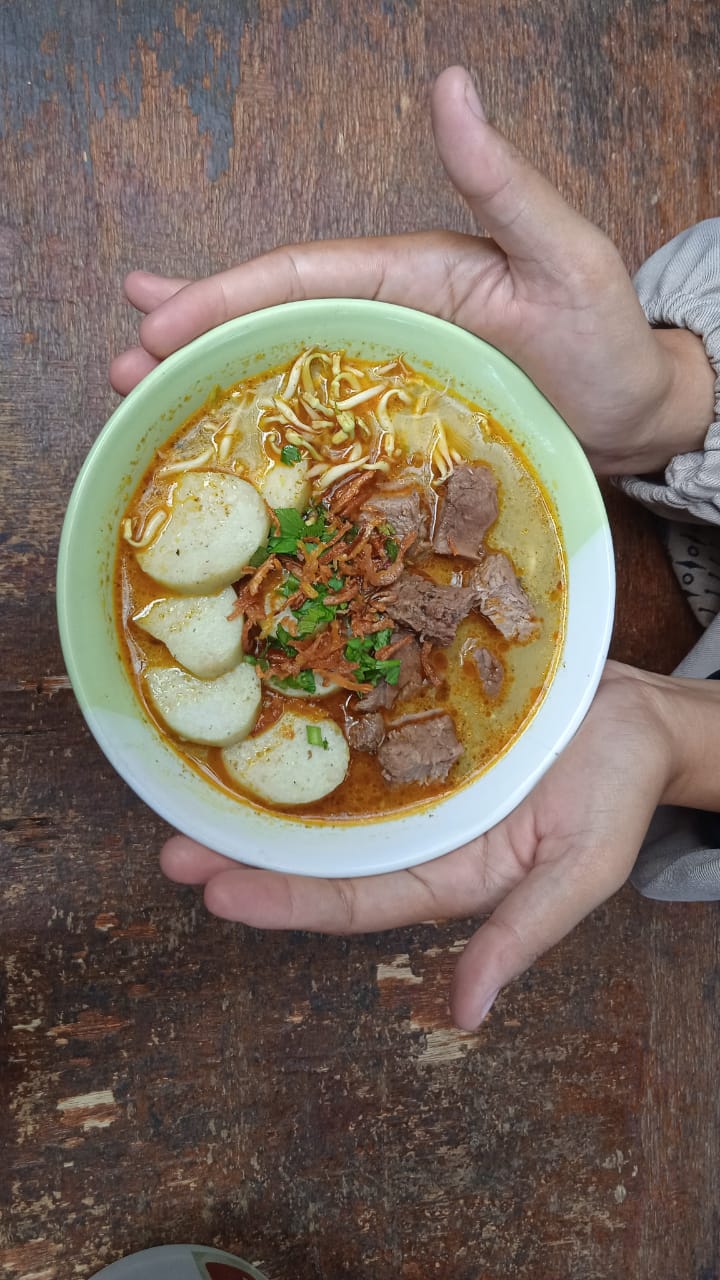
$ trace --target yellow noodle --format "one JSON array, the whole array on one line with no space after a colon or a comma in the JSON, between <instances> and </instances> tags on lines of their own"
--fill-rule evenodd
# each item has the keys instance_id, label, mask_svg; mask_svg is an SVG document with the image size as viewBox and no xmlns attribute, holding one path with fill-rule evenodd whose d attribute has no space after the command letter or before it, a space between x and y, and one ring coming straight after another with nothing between
<instances>
[{"instance_id":1,"label":"yellow noodle","mask_svg":"<svg viewBox=\"0 0 720 1280\"><path fill-rule=\"evenodd\" d=\"M378 396L386 389L384 383L377 386L368 388L344 400L337 402L336 408L342 410L349 410Z\"/></svg>"},{"instance_id":2,"label":"yellow noodle","mask_svg":"<svg viewBox=\"0 0 720 1280\"><path fill-rule=\"evenodd\" d=\"M390 388L384 392L378 405L375 411L382 430L392 434L393 430L387 407L390 400L393 396L397 396L404 404L410 404L410 397L406 392L398 388Z\"/></svg>"},{"instance_id":3,"label":"yellow noodle","mask_svg":"<svg viewBox=\"0 0 720 1280\"><path fill-rule=\"evenodd\" d=\"M164 508L157 508L144 519L137 538L133 537L132 526L132 519L126 518L123 522L122 530L124 540L135 549L146 549L164 527L170 517L169 511Z\"/></svg>"},{"instance_id":4,"label":"yellow noodle","mask_svg":"<svg viewBox=\"0 0 720 1280\"><path fill-rule=\"evenodd\" d=\"M289 399L294 395L300 382L301 372L308 357L313 354L315 348L311 348L304 351L295 361L288 374L287 383L282 392L284 398Z\"/></svg>"},{"instance_id":5,"label":"yellow noodle","mask_svg":"<svg viewBox=\"0 0 720 1280\"><path fill-rule=\"evenodd\" d=\"M164 464L157 469L157 474L165 476L172 474L195 469L204 466L214 457L215 451L214 445L199 454L189 458L185 458L174 462Z\"/></svg>"},{"instance_id":6,"label":"yellow noodle","mask_svg":"<svg viewBox=\"0 0 720 1280\"><path fill-rule=\"evenodd\" d=\"M302 448L305 448L312 457L319 461L322 461L322 456L315 447L309 440L299 433L289 429L286 432L286 438L288 442Z\"/></svg>"}]
</instances>

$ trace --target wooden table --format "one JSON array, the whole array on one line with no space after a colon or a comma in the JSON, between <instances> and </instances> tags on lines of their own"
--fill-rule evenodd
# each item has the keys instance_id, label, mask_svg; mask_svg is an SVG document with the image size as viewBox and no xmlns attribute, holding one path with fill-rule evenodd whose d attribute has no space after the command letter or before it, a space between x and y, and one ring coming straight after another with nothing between
<instances>
[{"instance_id":1,"label":"wooden table","mask_svg":"<svg viewBox=\"0 0 720 1280\"><path fill-rule=\"evenodd\" d=\"M2 632L3 861L0 1275L8 1280L71 1280L130 1250L177 1239L215 1242L257 1261L272 1280L483 1278L710 1280L720 1274L717 1036L720 936L716 906L654 905L625 890L505 994L482 1033L463 1036L450 1027L445 994L470 921L350 940L260 934L210 919L194 894L165 883L155 861L165 830L112 772L86 731L65 680L55 627L53 580L61 516L80 462L115 401L105 374L111 354L132 339L136 320L120 296L123 273L134 265L198 275L286 240L444 225L469 230L470 219L442 175L428 131L428 89L436 71L456 60L474 69L494 118L581 209L615 236L631 266L678 229L717 211L720 30L714 5L686 0L574 3L570 0L285 0L193 0L145 5L124 0L8 0L0 9L0 102L3 108L0 237L0 404L3 513ZM695 637L650 519L611 494L620 583L615 656L667 672Z\"/></svg>"}]
</instances>

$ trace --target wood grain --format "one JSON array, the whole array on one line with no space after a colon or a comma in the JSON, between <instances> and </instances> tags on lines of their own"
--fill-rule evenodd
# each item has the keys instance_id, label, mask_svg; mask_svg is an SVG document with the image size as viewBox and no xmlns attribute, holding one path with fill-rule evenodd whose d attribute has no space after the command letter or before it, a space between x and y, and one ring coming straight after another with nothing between
<instances>
[{"instance_id":1,"label":"wood grain","mask_svg":"<svg viewBox=\"0 0 720 1280\"><path fill-rule=\"evenodd\" d=\"M80 1278L124 1252L167 1241L196 1238L254 1258L272 1280L490 1278L712 1280L720 1275L718 1093L717 1089L719 922L715 906L654 905L624 890L508 991L480 1035L452 1031L445 998L469 921L346 941L236 929L208 917L194 894L163 882L155 858L166 829L121 783L95 748L65 683L54 621L53 575L62 513L81 460L115 402L105 374L110 356L132 339L136 321L121 296L122 274L134 265L196 276L289 239L472 224L442 174L429 134L428 92L433 76L451 61L471 66L493 117L578 207L616 238L631 268L672 233L717 211L720 29L715 6L692 0L535 0L380 0L213 0L143 5L139 0L11 1L0 7L0 391L2 535L2 1000L0 1275L11 1280ZM651 518L609 493L620 580L615 656L669 671L695 637Z\"/></svg>"}]
</instances>

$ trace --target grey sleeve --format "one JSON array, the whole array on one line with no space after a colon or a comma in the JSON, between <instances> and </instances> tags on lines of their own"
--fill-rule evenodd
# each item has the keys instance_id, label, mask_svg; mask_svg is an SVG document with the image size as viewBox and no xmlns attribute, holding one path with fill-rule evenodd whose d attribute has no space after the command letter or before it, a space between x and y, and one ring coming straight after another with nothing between
<instances>
[{"instance_id":1,"label":"grey sleeve","mask_svg":"<svg viewBox=\"0 0 720 1280\"><path fill-rule=\"evenodd\" d=\"M702 338L709 360L719 377L716 385L715 420L708 430L704 450L676 456L667 466L662 484L640 477L623 477L618 483L625 492L670 521L665 534L673 566L691 606L706 632L675 673L686 677L704 679L720 670L720 217L703 222L677 236L649 259L634 278L639 298L650 324L689 329ZM681 808L662 807L656 811L630 880L644 895L658 900L720 900L720 822L720 817Z\"/></svg>"},{"instance_id":2,"label":"grey sleeve","mask_svg":"<svg viewBox=\"0 0 720 1280\"><path fill-rule=\"evenodd\" d=\"M720 848L713 847L720 832L720 815L710 815L684 808L664 806L656 810L631 877L631 882L645 896L656 899L675 901L708 901L720 899ZM685 677L703 679L720 669L720 617L717 617L674 673Z\"/></svg>"},{"instance_id":3,"label":"grey sleeve","mask_svg":"<svg viewBox=\"0 0 720 1280\"><path fill-rule=\"evenodd\" d=\"M689 329L702 338L708 357L718 377L716 384L715 420L707 432L704 450L676 456L668 463L662 484L641 477L624 477L619 482L620 488L656 513L669 519L720 524L720 217L702 222L681 233L658 251L641 267L633 282L650 325Z\"/></svg>"}]
</instances>

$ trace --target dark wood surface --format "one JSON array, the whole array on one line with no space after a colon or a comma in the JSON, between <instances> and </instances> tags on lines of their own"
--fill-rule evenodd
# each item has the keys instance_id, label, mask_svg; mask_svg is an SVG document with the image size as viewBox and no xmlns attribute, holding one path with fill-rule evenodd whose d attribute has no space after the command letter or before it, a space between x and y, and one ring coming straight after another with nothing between
<instances>
[{"instance_id":1,"label":"dark wood surface","mask_svg":"<svg viewBox=\"0 0 720 1280\"><path fill-rule=\"evenodd\" d=\"M115 402L105 375L110 355L132 338L135 320L120 295L123 272L136 265L197 275L289 239L446 225L469 230L470 219L443 178L428 131L428 89L436 71L456 60L474 69L493 117L579 207L616 237L631 268L672 233L717 211L720 32L716 6L696 0L486 0L216 0L145 4L140 0L7 0L0 8L0 389L2 528L2 1063L0 1070L0 1275L8 1280L71 1280L130 1250L173 1240L211 1241L257 1261L272 1280L457 1278L712 1280L720 1275L720 1121L717 1084L720 935L715 905L656 905L624 890L506 993L482 1032L464 1036L450 1028L445 995L469 921L346 941L255 933L210 919L194 894L165 883L155 861L165 830L113 773L88 735L65 683L54 618L53 578L62 513L81 460ZM609 495L620 574L615 656L666 672L695 638L650 518Z\"/></svg>"}]
</instances>

